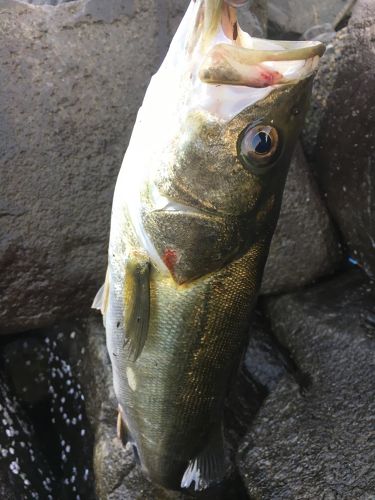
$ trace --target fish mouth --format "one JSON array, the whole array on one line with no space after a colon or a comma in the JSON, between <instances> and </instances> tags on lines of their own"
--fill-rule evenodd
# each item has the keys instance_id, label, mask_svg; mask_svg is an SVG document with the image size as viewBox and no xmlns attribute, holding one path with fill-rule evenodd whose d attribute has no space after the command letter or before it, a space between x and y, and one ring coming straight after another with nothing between
<instances>
[{"instance_id":1,"label":"fish mouth","mask_svg":"<svg viewBox=\"0 0 375 500\"><path fill-rule=\"evenodd\" d=\"M174 62L164 67L171 81L178 68L184 73L184 80L175 88L181 88L186 102L193 108L200 109L226 123L244 109L264 99L277 85L291 85L308 78L316 72L319 61L325 50L324 44L317 41L277 41L254 38L242 30L237 20L237 9L246 2L240 0L196 0L191 2L182 24L175 36L170 51L170 60ZM181 47L186 52L181 59Z\"/></svg>"},{"instance_id":2,"label":"fish mouth","mask_svg":"<svg viewBox=\"0 0 375 500\"><path fill-rule=\"evenodd\" d=\"M197 31L201 33L200 40L200 50L203 60L199 69L199 77L202 82L215 85L233 85L257 88L269 87L273 85L293 83L310 76L316 71L320 58L324 53L325 47L320 41L283 41L254 38L240 29L237 18L237 8L248 3L241 0L206 0L201 2L201 9L195 26ZM200 39L196 35L195 40Z\"/></svg>"},{"instance_id":3,"label":"fish mouth","mask_svg":"<svg viewBox=\"0 0 375 500\"><path fill-rule=\"evenodd\" d=\"M321 42L284 42L256 39L252 39L253 48L240 47L224 43L216 44L205 57L199 71L199 77L203 83L218 85L232 85L261 88L279 84L293 84L314 74L318 66L320 58L326 49Z\"/></svg>"}]
</instances>

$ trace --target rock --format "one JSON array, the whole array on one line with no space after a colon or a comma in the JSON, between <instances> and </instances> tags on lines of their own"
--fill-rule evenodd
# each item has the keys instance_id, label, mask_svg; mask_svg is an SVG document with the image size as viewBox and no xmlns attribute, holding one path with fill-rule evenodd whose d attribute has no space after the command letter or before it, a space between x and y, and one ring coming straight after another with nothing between
<instances>
[{"instance_id":1,"label":"rock","mask_svg":"<svg viewBox=\"0 0 375 500\"><path fill-rule=\"evenodd\" d=\"M247 32L252 36L261 38L265 38L267 35L267 26L268 16L267 1L261 0L256 0L251 2L249 8L247 4L243 7L238 9L238 17L239 23L242 29Z\"/></svg>"},{"instance_id":2,"label":"rock","mask_svg":"<svg viewBox=\"0 0 375 500\"><path fill-rule=\"evenodd\" d=\"M135 4L124 0L113 0L104 3L98 0L79 0L52 7L34 6L8 0L0 2L0 77L1 81L0 108L0 235L0 333L23 331L51 324L61 318L87 315L96 292L104 279L113 189L135 118L150 77L157 68L168 46L171 35L172 20L181 15L183 2L158 3L141 0Z\"/></svg>"},{"instance_id":3,"label":"rock","mask_svg":"<svg viewBox=\"0 0 375 500\"><path fill-rule=\"evenodd\" d=\"M59 5L62 3L70 2L76 0L16 0L23 3L27 3L35 5L53 5L51 6Z\"/></svg>"},{"instance_id":4,"label":"rock","mask_svg":"<svg viewBox=\"0 0 375 500\"><path fill-rule=\"evenodd\" d=\"M297 39L308 29L315 25L326 23L335 24L338 18L341 18L341 13L353 4L353 0L269 0L268 5L269 29L269 34L271 38L290 39Z\"/></svg>"},{"instance_id":5,"label":"rock","mask_svg":"<svg viewBox=\"0 0 375 500\"><path fill-rule=\"evenodd\" d=\"M326 46L330 44L335 37L336 33L333 27L330 23L325 23L320 25L316 25L308 29L300 38L307 41L312 40L316 40L320 41L326 45Z\"/></svg>"},{"instance_id":6,"label":"rock","mask_svg":"<svg viewBox=\"0 0 375 500\"><path fill-rule=\"evenodd\" d=\"M367 280L361 271L353 271L301 292L270 300L267 307L273 331L281 343L288 349L297 365L310 376L310 385L302 391L298 385L289 375L285 376L266 400L245 440L239 459L240 470L251 498L273 499L318 498L372 498L375 491L375 448L374 435L375 401L373 397L375 389L374 375L375 363L374 351L375 319L375 285Z\"/></svg>"},{"instance_id":7,"label":"rock","mask_svg":"<svg viewBox=\"0 0 375 500\"><path fill-rule=\"evenodd\" d=\"M266 294L290 290L303 286L333 271L337 266L340 260L340 252L336 236L326 209L321 199L314 179L305 160L301 147L298 145L292 160L284 194L280 218L271 245L269 257L266 265L262 284L261 293Z\"/></svg>"},{"instance_id":8,"label":"rock","mask_svg":"<svg viewBox=\"0 0 375 500\"><path fill-rule=\"evenodd\" d=\"M328 208L339 228L351 256L363 266L370 275L375 275L375 187L373 166L375 162L375 95L374 91L375 71L375 44L373 34L375 27L375 6L373 2L359 1L353 12L353 16L347 27L338 33L328 54L323 60L315 83L313 103L304 134L304 143L315 166L316 175L322 192L326 198ZM356 82L353 89L353 74Z\"/></svg>"},{"instance_id":9,"label":"rock","mask_svg":"<svg viewBox=\"0 0 375 500\"><path fill-rule=\"evenodd\" d=\"M52 495L57 493L54 473L43 455L40 451L33 426L23 410L19 402L12 392L8 382L1 372L0 377L0 416L2 423L0 430L0 497L5 500L13 500L38 498L53 499Z\"/></svg>"},{"instance_id":10,"label":"rock","mask_svg":"<svg viewBox=\"0 0 375 500\"><path fill-rule=\"evenodd\" d=\"M276 386L281 378L289 372L294 372L293 367L286 353L282 352L278 344L271 334L269 326L258 309L254 312L249 334L249 341L244 360L244 365L251 378L265 390L268 395Z\"/></svg>"},{"instance_id":11,"label":"rock","mask_svg":"<svg viewBox=\"0 0 375 500\"><path fill-rule=\"evenodd\" d=\"M76 332L70 332L28 334L27 338L14 337L2 347L1 360L5 376L9 381L13 391L9 397L13 399L11 410L17 417L16 422L22 419L23 423L18 423L19 429L13 438L16 442L14 457L25 475L24 480L31 485L36 496L16 496L16 498L48 498L57 498L77 500L81 499L93 500L92 474L92 436L87 420L83 393L77 379L79 372L80 360L76 357L76 363L73 367L68 358L68 350L73 350L76 343ZM23 434L27 431L28 441L32 443L31 454L25 462L25 453L27 449L22 446ZM15 496L18 490L15 484L12 490ZM34 472L36 462L38 466L38 473ZM4 448L4 439L0 438L0 442ZM7 424L9 428L15 428L13 424Z\"/></svg>"}]
</instances>

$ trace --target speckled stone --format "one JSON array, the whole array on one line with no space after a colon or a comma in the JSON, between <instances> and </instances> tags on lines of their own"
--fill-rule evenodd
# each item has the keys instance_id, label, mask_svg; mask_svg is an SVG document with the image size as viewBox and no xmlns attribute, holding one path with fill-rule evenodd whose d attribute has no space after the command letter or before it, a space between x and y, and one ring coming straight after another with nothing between
<instances>
[{"instance_id":1,"label":"speckled stone","mask_svg":"<svg viewBox=\"0 0 375 500\"><path fill-rule=\"evenodd\" d=\"M140 104L152 73L157 69L168 47L176 17L180 18L185 2L159 2L142 0L136 3L123 1L78 0L54 6L30 5L11 0L0 1L0 154L0 333L17 332L52 324L59 319L87 315L97 290L104 280L112 199L115 182Z\"/></svg>"},{"instance_id":2,"label":"speckled stone","mask_svg":"<svg viewBox=\"0 0 375 500\"><path fill-rule=\"evenodd\" d=\"M370 275L375 276L375 102L374 84L375 80L375 3L360 0L357 4L347 28L340 31L333 42L327 58L322 60L322 66L317 76L312 107L304 134L304 141L314 163L316 176L323 196L348 248L348 254L362 265Z\"/></svg>"},{"instance_id":3,"label":"speckled stone","mask_svg":"<svg viewBox=\"0 0 375 500\"><path fill-rule=\"evenodd\" d=\"M309 384L301 388L290 375L285 375L263 405L250 431L245 438L239 461L240 469L251 498L272 499L316 499L320 498L371 499L375 493L375 445L374 434L375 412L375 383L374 379L375 359L375 287L361 271L352 271L301 292L268 300L267 309L274 334L291 354L295 362L309 379Z\"/></svg>"},{"instance_id":4,"label":"speckled stone","mask_svg":"<svg viewBox=\"0 0 375 500\"><path fill-rule=\"evenodd\" d=\"M298 145L292 159L284 193L279 220L272 241L268 260L265 268L261 291L262 294L276 293L296 289L333 272L339 265L341 257L338 239L328 213L317 187L316 182L306 161L300 145Z\"/></svg>"}]
</instances>

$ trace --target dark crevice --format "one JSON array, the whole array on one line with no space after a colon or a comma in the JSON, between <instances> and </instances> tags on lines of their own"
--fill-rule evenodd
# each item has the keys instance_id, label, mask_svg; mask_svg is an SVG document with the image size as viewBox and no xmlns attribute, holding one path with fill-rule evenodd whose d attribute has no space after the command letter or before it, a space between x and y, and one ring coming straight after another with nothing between
<instances>
[{"instance_id":1,"label":"dark crevice","mask_svg":"<svg viewBox=\"0 0 375 500\"><path fill-rule=\"evenodd\" d=\"M52 333L41 330L18 335L4 336L0 338L0 371L21 408L24 416L24 425L30 428L35 450L39 457L35 464L38 468L39 462L48 464L45 474L52 477L53 498L64 500L94 499L92 463L93 436L86 416L84 398L79 382L79 366L74 366L69 359L68 351L72 350L77 329L70 329L64 333L60 328ZM20 464L20 470L32 470L34 464L26 461ZM31 477L30 489L34 487L35 477ZM24 440L22 430L18 440ZM5 467L6 463L0 463L0 467ZM0 446L3 438L0 433ZM40 488L39 495L44 493Z\"/></svg>"},{"instance_id":2,"label":"dark crevice","mask_svg":"<svg viewBox=\"0 0 375 500\"><path fill-rule=\"evenodd\" d=\"M266 310L265 299L261 297L258 303L258 307L255 313L258 323L262 321L262 326L265 336L268 340L270 349L273 349L282 369L287 373L292 376L295 381L299 386L301 395L305 395L311 386L312 378L310 374L303 371L299 366L288 349L276 336L272 329L271 323ZM281 380L281 373L280 376L278 380Z\"/></svg>"}]
</instances>

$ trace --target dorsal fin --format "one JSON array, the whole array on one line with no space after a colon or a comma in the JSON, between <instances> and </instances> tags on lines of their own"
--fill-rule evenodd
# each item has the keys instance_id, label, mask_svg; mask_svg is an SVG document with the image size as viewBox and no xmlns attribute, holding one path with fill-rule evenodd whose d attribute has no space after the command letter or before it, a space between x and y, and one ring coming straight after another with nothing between
<instances>
[{"instance_id":1,"label":"dorsal fin","mask_svg":"<svg viewBox=\"0 0 375 500\"><path fill-rule=\"evenodd\" d=\"M129 353L129 357L132 361L136 361L142 352L147 336L149 324L150 304L150 261L146 255L140 254L134 254L129 257L126 262L124 289L124 309L125 343L128 347Z\"/></svg>"}]
</instances>

